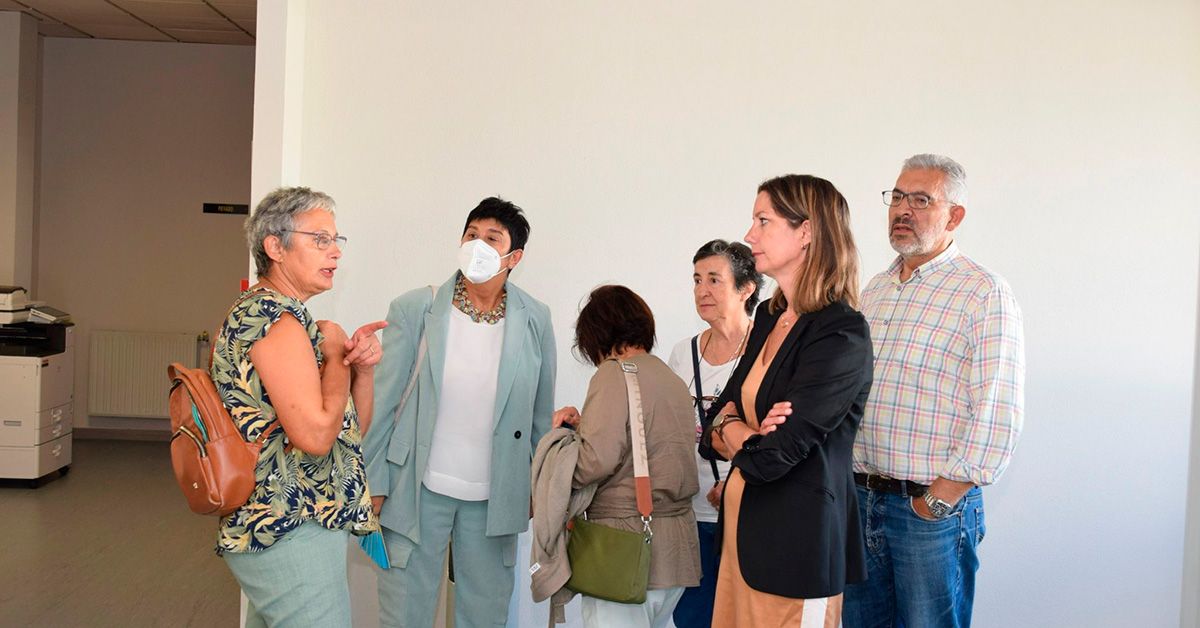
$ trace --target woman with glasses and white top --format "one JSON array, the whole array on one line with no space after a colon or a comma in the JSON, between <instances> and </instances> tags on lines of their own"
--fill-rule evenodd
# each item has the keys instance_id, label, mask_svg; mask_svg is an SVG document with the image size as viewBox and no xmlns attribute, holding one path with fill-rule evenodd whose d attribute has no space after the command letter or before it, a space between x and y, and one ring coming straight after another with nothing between
<instances>
[{"instance_id":1,"label":"woman with glasses and white top","mask_svg":"<svg viewBox=\"0 0 1200 628\"><path fill-rule=\"evenodd\" d=\"M701 418L722 393L745 348L752 322L750 316L758 302L758 293L764 277L756 271L753 255L746 245L717 239L704 244L694 255L693 292L697 314L709 326L704 332L677 342L671 353L667 364L688 385L695 407L697 444L702 431ZM718 524L718 510L725 478L729 471L729 462L703 460L697 451L696 456L701 490L693 500L700 546L702 575L700 585L686 589L673 614L676 628L707 627L711 624L719 558L715 551L714 540Z\"/></svg>"}]
</instances>

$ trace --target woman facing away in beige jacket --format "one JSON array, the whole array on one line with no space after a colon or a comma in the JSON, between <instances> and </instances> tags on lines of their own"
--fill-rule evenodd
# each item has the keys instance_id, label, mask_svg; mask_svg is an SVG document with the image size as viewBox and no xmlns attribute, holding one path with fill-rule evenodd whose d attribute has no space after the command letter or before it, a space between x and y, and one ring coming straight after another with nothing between
<instances>
[{"instance_id":1,"label":"woman facing away in beige jacket","mask_svg":"<svg viewBox=\"0 0 1200 628\"><path fill-rule=\"evenodd\" d=\"M567 406L555 412L555 426L566 423L578 429L579 452L572 483L575 488L596 484L596 493L587 511L590 522L640 533L644 527L636 505L627 387L619 361L636 364L643 411L653 507L651 555L648 594L644 604L622 604L582 596L582 613L585 626L659 627L669 625L672 612L685 587L697 585L700 574L697 534L691 500L699 490L694 453L695 418L688 389L663 361L648 353L654 343L654 318L647 304L627 287L608 285L593 290L576 323L576 350L598 369L590 382L582 412Z\"/></svg>"}]
</instances>

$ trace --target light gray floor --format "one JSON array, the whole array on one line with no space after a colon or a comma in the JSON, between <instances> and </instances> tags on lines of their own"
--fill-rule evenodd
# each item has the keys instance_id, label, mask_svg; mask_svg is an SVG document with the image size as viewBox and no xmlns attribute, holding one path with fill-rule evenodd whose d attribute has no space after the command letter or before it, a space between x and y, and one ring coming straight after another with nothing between
<instances>
[{"instance_id":1,"label":"light gray floor","mask_svg":"<svg viewBox=\"0 0 1200 628\"><path fill-rule=\"evenodd\" d=\"M192 515L175 483L166 442L75 440L71 473L33 490L21 482L0 479L0 627L47 627L238 626L239 588L221 559L213 553L217 518Z\"/></svg>"}]
</instances>

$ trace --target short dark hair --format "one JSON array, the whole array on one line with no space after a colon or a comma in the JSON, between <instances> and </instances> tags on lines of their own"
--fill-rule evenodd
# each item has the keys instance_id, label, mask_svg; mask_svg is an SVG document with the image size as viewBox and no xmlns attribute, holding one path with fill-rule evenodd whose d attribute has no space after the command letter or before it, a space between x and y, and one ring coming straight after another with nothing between
<instances>
[{"instance_id":1,"label":"short dark hair","mask_svg":"<svg viewBox=\"0 0 1200 628\"><path fill-rule=\"evenodd\" d=\"M510 202L497 197L489 197L484 199L469 213L463 228L463 236L472 222L485 219L493 219L500 223L509 233L511 240L510 252L523 249L527 243L531 228L523 213L521 208Z\"/></svg>"},{"instance_id":2,"label":"short dark hair","mask_svg":"<svg viewBox=\"0 0 1200 628\"><path fill-rule=\"evenodd\" d=\"M594 365L598 366L615 351L638 347L650 352L655 343L655 326L653 314L644 300L627 287L619 285L603 285L591 292L577 319L575 334L575 351Z\"/></svg>"},{"instance_id":3,"label":"short dark hair","mask_svg":"<svg viewBox=\"0 0 1200 628\"><path fill-rule=\"evenodd\" d=\"M745 244L738 242L731 243L722 239L714 239L699 248L693 258L693 264L713 256L723 256L729 263L734 280L734 288L739 291L749 283L754 283L754 291L746 302L745 307L747 314L751 314L759 301L759 289L763 283L763 275L756 271L756 264L750 249Z\"/></svg>"}]
</instances>

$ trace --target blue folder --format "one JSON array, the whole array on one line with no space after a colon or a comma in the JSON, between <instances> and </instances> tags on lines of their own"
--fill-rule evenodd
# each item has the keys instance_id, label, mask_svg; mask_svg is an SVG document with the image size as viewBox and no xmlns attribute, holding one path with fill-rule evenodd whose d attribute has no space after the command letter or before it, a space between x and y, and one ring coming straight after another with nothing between
<instances>
[{"instance_id":1,"label":"blue folder","mask_svg":"<svg viewBox=\"0 0 1200 628\"><path fill-rule=\"evenodd\" d=\"M381 532L375 531L367 535L358 537L360 546L370 559L377 564L380 568L385 570L390 568L390 562Z\"/></svg>"}]
</instances>

